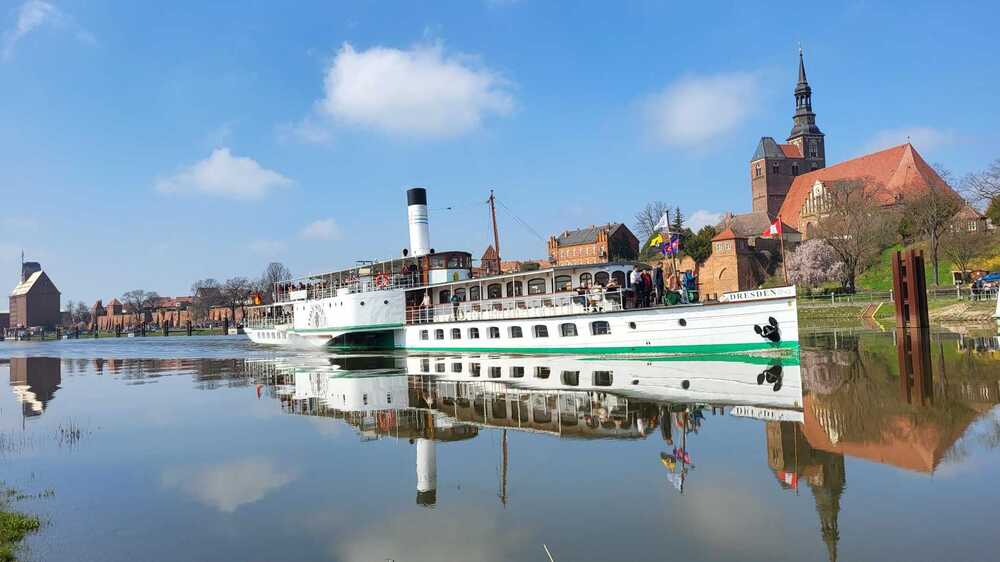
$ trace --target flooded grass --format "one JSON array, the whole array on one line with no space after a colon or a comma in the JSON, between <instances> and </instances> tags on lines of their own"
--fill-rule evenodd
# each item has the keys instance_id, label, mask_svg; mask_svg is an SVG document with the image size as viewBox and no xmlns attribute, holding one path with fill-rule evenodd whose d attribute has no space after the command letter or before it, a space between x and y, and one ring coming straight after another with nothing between
<instances>
[{"instance_id":1,"label":"flooded grass","mask_svg":"<svg viewBox=\"0 0 1000 562\"><path fill-rule=\"evenodd\" d=\"M17 560L17 554L20 542L29 534L37 531L41 526L41 521L37 516L23 513L13 509L9 502L33 497L12 488L4 488L3 497L0 501L0 562L9 562ZM46 497L53 494L50 489L40 495Z\"/></svg>"}]
</instances>

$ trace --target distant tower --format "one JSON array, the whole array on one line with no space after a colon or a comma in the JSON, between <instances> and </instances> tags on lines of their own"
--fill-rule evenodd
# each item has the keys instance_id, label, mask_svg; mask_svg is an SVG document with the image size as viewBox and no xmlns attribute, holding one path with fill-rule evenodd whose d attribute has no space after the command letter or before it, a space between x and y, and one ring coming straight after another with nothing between
<instances>
[{"instance_id":1,"label":"distant tower","mask_svg":"<svg viewBox=\"0 0 1000 562\"><path fill-rule=\"evenodd\" d=\"M793 127L787 140L791 144L796 145L805 159L806 169L802 170L803 173L825 167L825 156L824 135L816 124L811 102L811 89L807 81L802 49L799 48L799 65L798 80L794 93L796 104L796 109L793 119Z\"/></svg>"}]
</instances>

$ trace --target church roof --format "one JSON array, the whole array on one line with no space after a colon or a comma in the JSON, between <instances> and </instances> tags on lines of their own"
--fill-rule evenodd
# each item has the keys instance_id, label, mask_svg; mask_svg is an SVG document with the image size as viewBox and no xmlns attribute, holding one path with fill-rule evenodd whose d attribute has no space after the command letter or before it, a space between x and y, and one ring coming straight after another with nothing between
<instances>
[{"instance_id":1,"label":"church roof","mask_svg":"<svg viewBox=\"0 0 1000 562\"><path fill-rule=\"evenodd\" d=\"M799 147L793 144L780 144L771 137L762 137L759 142L752 157L751 161L754 161L766 158L771 159L776 159L795 158L800 159L804 157Z\"/></svg>"},{"instance_id":2,"label":"church roof","mask_svg":"<svg viewBox=\"0 0 1000 562\"><path fill-rule=\"evenodd\" d=\"M555 238L557 245L562 246L592 243L596 241L599 232L606 231L609 237L613 235L620 228L624 226L622 223L611 223L606 225L592 226L586 228L564 232Z\"/></svg>"},{"instance_id":3,"label":"church roof","mask_svg":"<svg viewBox=\"0 0 1000 562\"><path fill-rule=\"evenodd\" d=\"M735 235L743 237L759 237L770 225L772 221L766 212L761 211L741 214L726 214L718 228L720 229L725 228L731 229ZM798 234L799 231L782 220L783 226L783 232L787 234Z\"/></svg>"},{"instance_id":4,"label":"church roof","mask_svg":"<svg viewBox=\"0 0 1000 562\"><path fill-rule=\"evenodd\" d=\"M883 190L879 195L882 204L893 204L902 196L918 192L930 188L943 189L953 193L949 186L919 154L911 144L907 143L846 161L801 175L796 177L790 187L779 213L783 220L795 228L801 228L799 222L801 210L815 183L867 178L871 180Z\"/></svg>"},{"instance_id":5,"label":"church roof","mask_svg":"<svg viewBox=\"0 0 1000 562\"><path fill-rule=\"evenodd\" d=\"M788 158L803 158L803 155L799 147L793 144L780 144L780 148L784 156Z\"/></svg>"}]
</instances>

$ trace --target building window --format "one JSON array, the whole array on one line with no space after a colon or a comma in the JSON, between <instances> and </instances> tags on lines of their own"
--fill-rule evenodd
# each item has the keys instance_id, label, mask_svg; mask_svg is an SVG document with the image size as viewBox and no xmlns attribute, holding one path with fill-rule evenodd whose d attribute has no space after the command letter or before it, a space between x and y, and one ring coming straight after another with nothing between
<instances>
[{"instance_id":1,"label":"building window","mask_svg":"<svg viewBox=\"0 0 1000 562\"><path fill-rule=\"evenodd\" d=\"M481 367L479 363L470 363L470 372L471 376L475 377L479 377L481 372Z\"/></svg>"},{"instance_id":2,"label":"building window","mask_svg":"<svg viewBox=\"0 0 1000 562\"><path fill-rule=\"evenodd\" d=\"M423 340L427 340L429 339L429 335L428 330L422 330L420 333L420 339Z\"/></svg>"},{"instance_id":3,"label":"building window","mask_svg":"<svg viewBox=\"0 0 1000 562\"><path fill-rule=\"evenodd\" d=\"M593 386L601 386L608 387L612 386L613 376L611 371L595 371L593 374Z\"/></svg>"},{"instance_id":4,"label":"building window","mask_svg":"<svg viewBox=\"0 0 1000 562\"><path fill-rule=\"evenodd\" d=\"M506 284L507 296L510 297L519 297L523 295L523 286L521 281L513 281Z\"/></svg>"},{"instance_id":5,"label":"building window","mask_svg":"<svg viewBox=\"0 0 1000 562\"><path fill-rule=\"evenodd\" d=\"M468 292L470 301L480 301L480 286L474 286L470 287Z\"/></svg>"},{"instance_id":6,"label":"building window","mask_svg":"<svg viewBox=\"0 0 1000 562\"><path fill-rule=\"evenodd\" d=\"M582 286L587 285L592 283L593 279L592 275L589 273L582 273L580 276L580 285Z\"/></svg>"},{"instance_id":7,"label":"building window","mask_svg":"<svg viewBox=\"0 0 1000 562\"><path fill-rule=\"evenodd\" d=\"M539 338L548 338L548 333L547 326L543 325L535 325L533 328L534 337Z\"/></svg>"},{"instance_id":8,"label":"building window","mask_svg":"<svg viewBox=\"0 0 1000 562\"><path fill-rule=\"evenodd\" d=\"M510 374L511 378L524 378L525 368L522 366L516 366L510 368Z\"/></svg>"},{"instance_id":9,"label":"building window","mask_svg":"<svg viewBox=\"0 0 1000 562\"><path fill-rule=\"evenodd\" d=\"M571 276L567 275L559 275L554 278L554 288L555 292L566 291L572 290L572 281Z\"/></svg>"},{"instance_id":10,"label":"building window","mask_svg":"<svg viewBox=\"0 0 1000 562\"><path fill-rule=\"evenodd\" d=\"M792 166L792 175L795 176L799 175L799 166L797 163L793 163Z\"/></svg>"},{"instance_id":11,"label":"building window","mask_svg":"<svg viewBox=\"0 0 1000 562\"><path fill-rule=\"evenodd\" d=\"M811 140L808 145L808 152L810 158L818 158L818 146L816 140Z\"/></svg>"},{"instance_id":12,"label":"building window","mask_svg":"<svg viewBox=\"0 0 1000 562\"><path fill-rule=\"evenodd\" d=\"M488 328L488 337L491 339L496 339L500 338L500 331L498 327L492 326Z\"/></svg>"},{"instance_id":13,"label":"building window","mask_svg":"<svg viewBox=\"0 0 1000 562\"><path fill-rule=\"evenodd\" d=\"M528 291L528 295L533 295L544 294L546 291L546 283L545 279L541 278L536 278L528 281L527 287Z\"/></svg>"},{"instance_id":14,"label":"building window","mask_svg":"<svg viewBox=\"0 0 1000 562\"><path fill-rule=\"evenodd\" d=\"M479 329L477 328L469 328L468 333L469 340L470 339L479 339L480 337Z\"/></svg>"},{"instance_id":15,"label":"building window","mask_svg":"<svg viewBox=\"0 0 1000 562\"><path fill-rule=\"evenodd\" d=\"M562 384L569 386L579 386L579 371L562 371L560 380Z\"/></svg>"},{"instance_id":16,"label":"building window","mask_svg":"<svg viewBox=\"0 0 1000 562\"><path fill-rule=\"evenodd\" d=\"M497 299L502 298L502 287L499 283L496 283L488 285L487 290L487 299Z\"/></svg>"},{"instance_id":17,"label":"building window","mask_svg":"<svg viewBox=\"0 0 1000 562\"><path fill-rule=\"evenodd\" d=\"M489 378L501 378L501 367L497 366L490 366L488 372Z\"/></svg>"},{"instance_id":18,"label":"building window","mask_svg":"<svg viewBox=\"0 0 1000 562\"><path fill-rule=\"evenodd\" d=\"M509 338L523 338L523 333L522 328L519 326L511 326L509 329Z\"/></svg>"},{"instance_id":19,"label":"building window","mask_svg":"<svg viewBox=\"0 0 1000 562\"><path fill-rule=\"evenodd\" d=\"M560 325L560 332L561 336L566 337L574 337L578 335L577 328L575 323L564 323Z\"/></svg>"},{"instance_id":20,"label":"building window","mask_svg":"<svg viewBox=\"0 0 1000 562\"><path fill-rule=\"evenodd\" d=\"M534 377L540 379L548 379L550 375L550 368L546 367L535 367Z\"/></svg>"},{"instance_id":21,"label":"building window","mask_svg":"<svg viewBox=\"0 0 1000 562\"><path fill-rule=\"evenodd\" d=\"M456 340L461 339L461 330L458 328L453 328L451 331L451 339Z\"/></svg>"},{"instance_id":22,"label":"building window","mask_svg":"<svg viewBox=\"0 0 1000 562\"><path fill-rule=\"evenodd\" d=\"M439 329L435 330L435 339L438 340L443 340L444 338L444 330L442 329Z\"/></svg>"},{"instance_id":23,"label":"building window","mask_svg":"<svg viewBox=\"0 0 1000 562\"><path fill-rule=\"evenodd\" d=\"M761 177L762 173L762 167L760 162L758 162L754 164L754 177L758 177L757 178Z\"/></svg>"},{"instance_id":24,"label":"building window","mask_svg":"<svg viewBox=\"0 0 1000 562\"><path fill-rule=\"evenodd\" d=\"M442 290L439 294L439 304L447 304L450 302L451 292L448 290Z\"/></svg>"},{"instance_id":25,"label":"building window","mask_svg":"<svg viewBox=\"0 0 1000 562\"><path fill-rule=\"evenodd\" d=\"M591 323L591 329L592 335L610 335L610 330L609 323L606 321L596 321Z\"/></svg>"}]
</instances>

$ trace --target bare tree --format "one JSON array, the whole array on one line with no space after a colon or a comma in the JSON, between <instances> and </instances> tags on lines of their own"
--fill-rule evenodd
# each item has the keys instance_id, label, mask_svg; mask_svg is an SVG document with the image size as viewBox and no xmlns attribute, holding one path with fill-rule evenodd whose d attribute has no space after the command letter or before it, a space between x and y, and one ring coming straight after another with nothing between
<instances>
[{"instance_id":1,"label":"bare tree","mask_svg":"<svg viewBox=\"0 0 1000 562\"><path fill-rule=\"evenodd\" d=\"M88 325L91 321L91 310L83 301L79 301L76 305L76 308L74 312L74 323Z\"/></svg>"},{"instance_id":2,"label":"bare tree","mask_svg":"<svg viewBox=\"0 0 1000 562\"><path fill-rule=\"evenodd\" d=\"M250 296L254 289L254 285L251 281L244 277L234 277L225 281L221 288L221 295L222 303L230 309L234 321L236 314L236 308L242 309L246 304Z\"/></svg>"},{"instance_id":3,"label":"bare tree","mask_svg":"<svg viewBox=\"0 0 1000 562\"><path fill-rule=\"evenodd\" d=\"M994 200L1000 198L1000 157L992 162L988 168L980 172L968 174L962 181L962 186L964 191L983 202L989 202Z\"/></svg>"},{"instance_id":4,"label":"bare tree","mask_svg":"<svg viewBox=\"0 0 1000 562\"><path fill-rule=\"evenodd\" d=\"M981 227L971 231L967 222L956 220L949 224L949 228L944 232L941 238L941 250L948 258L952 260L956 267L961 273L963 282L968 281L969 264L974 260L987 254L992 250L1000 245L1000 239L996 234L984 231Z\"/></svg>"},{"instance_id":5,"label":"bare tree","mask_svg":"<svg viewBox=\"0 0 1000 562\"><path fill-rule=\"evenodd\" d=\"M273 302L274 285L279 282L291 279L292 275L289 269L283 264L279 262L271 262L266 267L260 279L258 289L262 294L266 303Z\"/></svg>"},{"instance_id":6,"label":"bare tree","mask_svg":"<svg viewBox=\"0 0 1000 562\"><path fill-rule=\"evenodd\" d=\"M934 280L935 285L940 285L939 272L939 253L942 234L949 228L955 215L962 208L962 201L953 191L931 187L919 192L915 195L904 199L903 204L905 220L909 222L916 231L924 235L928 241L930 246ZM946 171L941 177L948 177Z\"/></svg>"},{"instance_id":7,"label":"bare tree","mask_svg":"<svg viewBox=\"0 0 1000 562\"><path fill-rule=\"evenodd\" d=\"M671 210L671 206L663 201L655 201L646 204L634 217L635 223L635 233L640 240L647 240L653 235L656 225L664 214L668 214Z\"/></svg>"},{"instance_id":8,"label":"bare tree","mask_svg":"<svg viewBox=\"0 0 1000 562\"><path fill-rule=\"evenodd\" d=\"M875 263L884 248L894 240L898 223L897 213L891 208L881 205L879 196L884 189L870 178L835 181L828 186L824 200L824 214L816 225L815 237L826 241L843 264L843 287L850 292L855 292L856 276Z\"/></svg>"},{"instance_id":9,"label":"bare tree","mask_svg":"<svg viewBox=\"0 0 1000 562\"><path fill-rule=\"evenodd\" d=\"M197 322L202 321L207 318L209 309L222 303L222 298L221 283L212 278L206 278L193 283L191 287L192 298L191 315L193 321Z\"/></svg>"},{"instance_id":10,"label":"bare tree","mask_svg":"<svg viewBox=\"0 0 1000 562\"><path fill-rule=\"evenodd\" d=\"M156 292L137 289L123 293L122 298L123 303L131 308L132 312L137 315L136 319L139 324L145 323L145 316L144 314L146 310L153 307L158 302L159 297Z\"/></svg>"}]
</instances>

